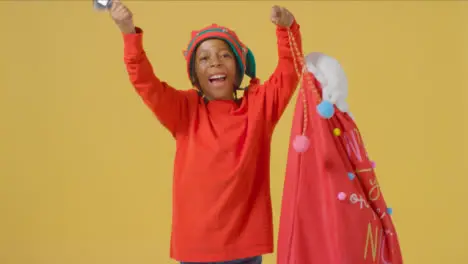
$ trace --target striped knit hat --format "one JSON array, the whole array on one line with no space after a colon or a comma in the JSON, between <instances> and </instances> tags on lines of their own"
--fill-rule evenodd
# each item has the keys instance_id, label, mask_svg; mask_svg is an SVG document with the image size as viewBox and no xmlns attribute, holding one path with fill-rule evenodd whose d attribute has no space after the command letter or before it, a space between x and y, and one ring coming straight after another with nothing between
<instances>
[{"instance_id":1,"label":"striped knit hat","mask_svg":"<svg viewBox=\"0 0 468 264\"><path fill-rule=\"evenodd\" d=\"M183 52L187 63L187 70L189 79L193 82L194 72L194 53L199 45L204 41L210 39L219 39L225 41L230 47L236 58L241 82L245 74L251 78L256 78L256 66L253 54L239 39L234 31L216 24L211 25L198 31L192 31L191 36L191 40L188 45L187 50Z\"/></svg>"}]
</instances>

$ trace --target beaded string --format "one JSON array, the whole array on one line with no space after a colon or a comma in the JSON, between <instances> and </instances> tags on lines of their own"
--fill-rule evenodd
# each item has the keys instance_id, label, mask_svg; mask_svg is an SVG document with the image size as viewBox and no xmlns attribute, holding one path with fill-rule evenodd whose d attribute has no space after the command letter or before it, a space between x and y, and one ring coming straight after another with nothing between
<instances>
[{"instance_id":1,"label":"beaded string","mask_svg":"<svg viewBox=\"0 0 468 264\"><path fill-rule=\"evenodd\" d=\"M312 92L314 92L316 96L317 104L321 103L321 97L317 90L317 88L311 79L310 75L306 74L305 77L303 74L306 69L304 60L304 56L298 47L296 40L290 29L288 29L288 36L291 49L292 56L294 61L294 65L297 75L300 81L304 77L308 86L311 87ZM304 109L303 113L304 117L304 123L302 133L304 137L307 130L308 122L308 115L306 91L306 87L302 86L300 90L302 95Z\"/></svg>"}]
</instances>

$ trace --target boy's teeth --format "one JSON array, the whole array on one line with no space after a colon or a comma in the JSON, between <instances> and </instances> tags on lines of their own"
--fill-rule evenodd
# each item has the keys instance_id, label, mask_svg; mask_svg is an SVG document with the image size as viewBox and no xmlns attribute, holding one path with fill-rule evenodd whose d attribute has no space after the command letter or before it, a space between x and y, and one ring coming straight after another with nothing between
<instances>
[{"instance_id":1,"label":"boy's teeth","mask_svg":"<svg viewBox=\"0 0 468 264\"><path fill-rule=\"evenodd\" d=\"M210 80L220 79L225 78L225 75L217 75L210 77Z\"/></svg>"}]
</instances>

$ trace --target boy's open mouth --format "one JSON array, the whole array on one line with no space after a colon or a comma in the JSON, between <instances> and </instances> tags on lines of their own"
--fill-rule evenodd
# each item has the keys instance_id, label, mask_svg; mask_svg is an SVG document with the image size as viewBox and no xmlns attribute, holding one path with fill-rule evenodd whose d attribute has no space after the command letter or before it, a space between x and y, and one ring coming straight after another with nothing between
<instances>
[{"instance_id":1,"label":"boy's open mouth","mask_svg":"<svg viewBox=\"0 0 468 264\"><path fill-rule=\"evenodd\" d=\"M227 76L224 74L216 74L218 75L214 75L210 77L209 78L209 82L212 84L216 85L220 85L224 84L225 81Z\"/></svg>"}]
</instances>

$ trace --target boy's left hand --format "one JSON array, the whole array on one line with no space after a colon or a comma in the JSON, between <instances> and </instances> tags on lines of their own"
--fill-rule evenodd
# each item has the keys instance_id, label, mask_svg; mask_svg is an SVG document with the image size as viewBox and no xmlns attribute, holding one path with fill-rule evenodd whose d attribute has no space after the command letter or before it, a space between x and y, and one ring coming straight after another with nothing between
<instances>
[{"instance_id":1,"label":"boy's left hand","mask_svg":"<svg viewBox=\"0 0 468 264\"><path fill-rule=\"evenodd\" d=\"M273 6L271 12L271 21L275 24L282 27L290 27L292 24L294 20L294 16L285 8L277 6Z\"/></svg>"}]
</instances>

